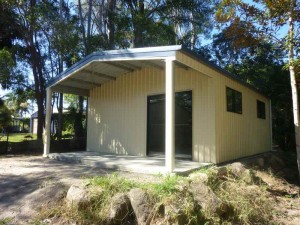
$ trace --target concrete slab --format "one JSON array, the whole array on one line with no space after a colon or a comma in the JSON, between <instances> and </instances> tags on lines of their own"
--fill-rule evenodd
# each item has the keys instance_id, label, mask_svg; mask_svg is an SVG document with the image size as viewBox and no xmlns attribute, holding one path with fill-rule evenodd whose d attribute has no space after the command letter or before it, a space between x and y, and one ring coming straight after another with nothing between
<instances>
[{"instance_id":1,"label":"concrete slab","mask_svg":"<svg viewBox=\"0 0 300 225\"><path fill-rule=\"evenodd\" d=\"M81 163L89 166L107 169L111 169L125 171L140 173L151 174L156 174L160 173L164 174L166 173L165 166L165 160L164 156L153 156L149 157L131 156L109 154L87 151L81 151L83 152L60 153L50 153L48 156L49 158L61 161L72 163ZM175 159L175 168L174 173L181 174L186 174L198 169L204 167L211 165L210 163L203 163L195 162L187 160L179 160Z\"/></svg>"}]
</instances>

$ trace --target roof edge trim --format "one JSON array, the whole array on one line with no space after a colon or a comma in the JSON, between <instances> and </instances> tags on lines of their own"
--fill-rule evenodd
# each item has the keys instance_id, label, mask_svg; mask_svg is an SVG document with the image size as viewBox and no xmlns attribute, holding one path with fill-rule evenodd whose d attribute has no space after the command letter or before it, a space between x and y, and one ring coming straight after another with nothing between
<instances>
[{"instance_id":1,"label":"roof edge trim","mask_svg":"<svg viewBox=\"0 0 300 225\"><path fill-rule=\"evenodd\" d=\"M165 58L170 56L177 51L182 49L182 45L174 45L170 46L154 47L136 48L130 49L114 50L95 52L85 57L70 67L48 82L46 86L47 88L52 86L59 81L94 61L108 61L112 59L123 58L127 58L125 57L131 58L136 60L141 59L147 57L155 59L156 58Z\"/></svg>"}]
</instances>

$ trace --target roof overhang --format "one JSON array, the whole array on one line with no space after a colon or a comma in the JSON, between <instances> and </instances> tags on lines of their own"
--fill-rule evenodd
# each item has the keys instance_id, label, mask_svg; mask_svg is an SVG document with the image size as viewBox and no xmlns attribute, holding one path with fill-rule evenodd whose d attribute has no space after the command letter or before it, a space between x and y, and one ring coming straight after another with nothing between
<instances>
[{"instance_id":1,"label":"roof overhang","mask_svg":"<svg viewBox=\"0 0 300 225\"><path fill-rule=\"evenodd\" d=\"M259 92L256 88L240 80L239 79L223 69L215 65L192 51L185 49L180 45L173 46L153 47L105 51L92 53L67 69L53 80L48 83L47 87L51 87L52 91L57 92L74 94L84 96L89 96L89 93L92 88L99 86L108 81L115 80L120 76L124 74L139 70L145 67L153 67L161 70L165 70L165 60L171 58L175 60L176 66L187 69L189 67L176 60L176 52L180 51L188 56L193 58L209 67L255 91L263 95L265 94Z\"/></svg>"},{"instance_id":2,"label":"roof overhang","mask_svg":"<svg viewBox=\"0 0 300 225\"><path fill-rule=\"evenodd\" d=\"M163 70L165 65L164 60L168 58L175 58L176 52L181 49L181 46L175 46L153 47L143 48L139 48L123 50L115 50L99 52L95 52L81 60L66 70L50 82L47 87L51 87L52 91L66 93L88 96L90 89L99 86L107 81L114 80L121 75L138 70L144 67L154 67Z\"/></svg>"}]
</instances>

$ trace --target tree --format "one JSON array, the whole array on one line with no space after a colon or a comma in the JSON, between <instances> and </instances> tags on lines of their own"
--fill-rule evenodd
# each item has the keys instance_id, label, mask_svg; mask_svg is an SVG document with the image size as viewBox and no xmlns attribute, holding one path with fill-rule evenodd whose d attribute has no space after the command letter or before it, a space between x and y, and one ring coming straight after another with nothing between
<instances>
[{"instance_id":1,"label":"tree","mask_svg":"<svg viewBox=\"0 0 300 225\"><path fill-rule=\"evenodd\" d=\"M11 116L10 112L4 103L4 102L0 97L0 128L2 131L5 130L7 138L6 139L6 152L8 149L8 145L9 131L9 127L11 120Z\"/></svg>"},{"instance_id":2,"label":"tree","mask_svg":"<svg viewBox=\"0 0 300 225\"><path fill-rule=\"evenodd\" d=\"M33 110L29 102L30 101L32 102L34 98L34 94L32 90L28 90L19 88L19 89L14 90L14 92L11 92L5 95L5 103L7 107L11 112L14 117L21 117L26 113L28 113Z\"/></svg>"},{"instance_id":3,"label":"tree","mask_svg":"<svg viewBox=\"0 0 300 225\"><path fill-rule=\"evenodd\" d=\"M4 103L4 102L1 98L0 101L0 128L3 129L7 128L10 124L11 119L11 115L9 110Z\"/></svg>"},{"instance_id":4,"label":"tree","mask_svg":"<svg viewBox=\"0 0 300 225\"><path fill-rule=\"evenodd\" d=\"M129 23L132 33L132 43L134 47L153 46L180 43L192 48L195 46L199 46L199 38L201 34L207 34L211 31L213 24L212 16L214 11L214 6L216 1L198 0L190 0L184 1L180 0L170 1L148 1L138 0L140 1L125 0L121 5L123 9L123 13Z\"/></svg>"},{"instance_id":5,"label":"tree","mask_svg":"<svg viewBox=\"0 0 300 225\"><path fill-rule=\"evenodd\" d=\"M234 0L223 0L220 5L216 15L218 21L227 25L228 33L229 36L238 36L237 40L243 41L244 34L245 34L254 39L277 42L286 53L286 57L288 58L288 67L290 75L290 83L292 91L295 138L296 142L297 158L299 174L300 174L300 139L298 93L296 82L295 67L295 62L299 51L296 51L297 44L300 45L296 41L299 37L299 30L294 27L299 26L300 18L300 5L299 1L293 0L284 0L280 1L268 0L255 0L253 4L246 3L241 0L236 1ZM288 30L282 38L280 34L284 32L284 27ZM255 28L250 30L248 27Z\"/></svg>"},{"instance_id":6,"label":"tree","mask_svg":"<svg viewBox=\"0 0 300 225\"><path fill-rule=\"evenodd\" d=\"M76 138L84 137L85 135L86 130L84 129L83 118L84 108L84 104L86 107L86 99L81 96L72 95L70 94L66 94L65 97L65 101L68 106L71 118L73 119L73 126L72 126L74 131L75 137Z\"/></svg>"},{"instance_id":7,"label":"tree","mask_svg":"<svg viewBox=\"0 0 300 225\"><path fill-rule=\"evenodd\" d=\"M53 22L57 16L59 11L55 1L40 1L36 0L20 1L6 1L2 0L1 4L5 5L5 7L9 9L8 11L13 13L13 20L16 25L12 28L17 29L19 35L15 37L16 42L12 42L12 49L10 52L13 56L11 57L15 64L10 67L10 71L7 72L6 86L3 88L10 88L12 84L16 85L16 89L25 88L33 90L38 108L38 126L37 137L41 140L43 131L44 119L44 110L45 96L46 82L54 75L53 70L54 67L48 65L53 65L53 52L50 48L52 39L48 38L54 34L54 26ZM13 74L19 75L15 78L19 78L18 82L15 81ZM8 28L10 22L5 20ZM33 78L33 82L31 81L31 77Z\"/></svg>"}]
</instances>

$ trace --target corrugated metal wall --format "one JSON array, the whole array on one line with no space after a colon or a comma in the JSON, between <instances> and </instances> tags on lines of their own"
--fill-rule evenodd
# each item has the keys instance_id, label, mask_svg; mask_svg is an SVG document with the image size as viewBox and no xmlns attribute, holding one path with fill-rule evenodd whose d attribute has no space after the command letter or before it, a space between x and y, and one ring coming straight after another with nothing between
<instances>
[{"instance_id":1,"label":"corrugated metal wall","mask_svg":"<svg viewBox=\"0 0 300 225\"><path fill-rule=\"evenodd\" d=\"M216 162L222 162L238 158L269 151L271 147L270 110L270 103L268 99L262 95L221 74L215 70L198 62L194 59L178 51L177 53L176 59L187 65L212 77L213 82L214 96L216 96L212 100L215 104L216 148ZM234 89L242 93L242 102L243 112L241 115L227 111L226 104L226 86ZM258 100L263 101L266 106L266 119L261 119L257 118L257 110L256 101Z\"/></svg>"},{"instance_id":2,"label":"corrugated metal wall","mask_svg":"<svg viewBox=\"0 0 300 225\"><path fill-rule=\"evenodd\" d=\"M157 94L165 93L165 71L154 68L144 68L118 77L116 81L111 81L91 90L89 101L88 130L87 150L130 155L146 155L147 108L147 96ZM176 91L192 90L193 98L193 160L205 162L216 162L215 145L215 119L214 96L213 82L212 79L191 69L186 70L181 68L176 68L176 82L175 80Z\"/></svg>"}]
</instances>

